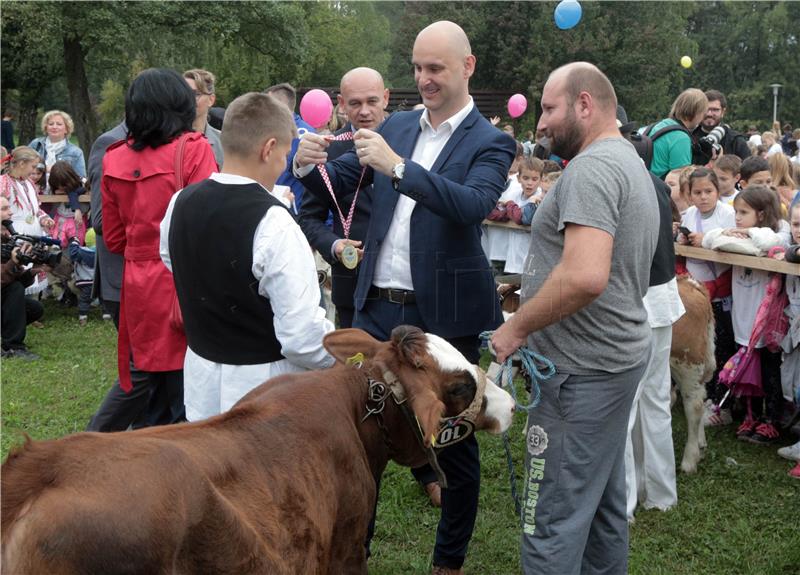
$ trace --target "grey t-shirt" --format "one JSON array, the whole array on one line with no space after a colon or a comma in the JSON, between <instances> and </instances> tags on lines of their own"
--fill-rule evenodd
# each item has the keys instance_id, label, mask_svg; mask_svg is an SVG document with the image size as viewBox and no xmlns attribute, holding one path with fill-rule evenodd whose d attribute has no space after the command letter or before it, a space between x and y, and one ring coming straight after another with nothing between
<instances>
[{"instance_id":1,"label":"grey t-shirt","mask_svg":"<svg viewBox=\"0 0 800 575\"><path fill-rule=\"evenodd\" d=\"M620 137L600 140L591 144L571 161L560 178L541 203L532 222L531 242L522 280L522 301L530 299L540 288L562 257L565 226L570 223L601 229L614 237L610 275L606 290L591 303L574 314L530 335L528 343L531 348L551 359L559 372L580 375L624 372L645 361L649 354L650 330L642 300L648 288L650 267L656 247L659 224L659 212L653 184L645 166L630 143Z\"/></svg>"}]
</instances>

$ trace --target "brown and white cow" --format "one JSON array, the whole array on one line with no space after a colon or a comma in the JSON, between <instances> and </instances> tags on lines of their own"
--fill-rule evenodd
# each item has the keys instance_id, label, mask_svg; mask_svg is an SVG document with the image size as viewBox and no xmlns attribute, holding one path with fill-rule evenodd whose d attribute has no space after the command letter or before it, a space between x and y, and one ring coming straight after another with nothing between
<instances>
[{"instance_id":1,"label":"brown and white cow","mask_svg":"<svg viewBox=\"0 0 800 575\"><path fill-rule=\"evenodd\" d=\"M2 573L55 575L84 573L123 574L366 574L365 540L376 497L376 483L390 458L403 465L416 466L426 462L426 451L393 392L382 393L387 387L406 399L419 423L428 448L445 418L470 410L476 428L499 434L510 426L514 404L509 394L485 380L484 374L443 339L403 325L393 330L391 342L379 342L360 330L340 330L325 337L325 347L341 362L360 353L366 358L361 366L338 365L328 370L280 376L265 383L240 400L229 412L201 422L112 434L80 433L56 440L24 443L2 465ZM369 406L374 411L383 410L365 418Z\"/></svg>"},{"instance_id":2,"label":"brown and white cow","mask_svg":"<svg viewBox=\"0 0 800 575\"><path fill-rule=\"evenodd\" d=\"M712 307L706 289L703 285L687 276L680 276L677 281L678 290L686 312L673 326L670 359L671 374L681 395L687 423L687 438L680 468L687 473L694 473L706 444L703 420L704 402L706 396L705 383L711 379L716 368L715 351L715 324Z\"/></svg>"}]
</instances>

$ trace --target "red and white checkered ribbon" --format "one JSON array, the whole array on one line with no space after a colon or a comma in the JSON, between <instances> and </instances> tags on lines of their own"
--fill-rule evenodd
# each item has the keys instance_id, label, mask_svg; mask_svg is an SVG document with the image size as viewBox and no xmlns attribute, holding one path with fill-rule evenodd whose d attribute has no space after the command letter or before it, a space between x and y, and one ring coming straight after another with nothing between
<instances>
[{"instance_id":1,"label":"red and white checkered ribbon","mask_svg":"<svg viewBox=\"0 0 800 575\"><path fill-rule=\"evenodd\" d=\"M363 168L361 174L350 208L348 215L346 220L339 205L326 169L325 164L318 164L317 167L326 186L332 198L342 224L345 239L349 239L349 234L359 190L367 167ZM331 138L331 141L348 141L353 139L353 133L349 131Z\"/></svg>"}]
</instances>

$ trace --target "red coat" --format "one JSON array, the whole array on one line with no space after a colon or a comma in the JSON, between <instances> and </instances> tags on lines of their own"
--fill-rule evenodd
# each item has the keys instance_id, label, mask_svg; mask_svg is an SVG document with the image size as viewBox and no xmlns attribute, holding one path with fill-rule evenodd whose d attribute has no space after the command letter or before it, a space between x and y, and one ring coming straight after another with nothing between
<instances>
[{"instance_id":1,"label":"red coat","mask_svg":"<svg viewBox=\"0 0 800 575\"><path fill-rule=\"evenodd\" d=\"M172 275L161 260L159 252L160 224L172 196L177 190L175 171L176 154L179 138L171 142L156 149L149 148L136 152L123 141L111 146L104 157L102 182L103 238L109 251L124 255L123 284L121 294L118 357L121 387L127 391L131 389L127 349L132 349L135 367L147 372L182 370L187 343L183 332L170 324L170 313L176 298ZM187 136L183 154L183 186L203 180L217 169L212 149L202 134L192 133Z\"/></svg>"}]
</instances>

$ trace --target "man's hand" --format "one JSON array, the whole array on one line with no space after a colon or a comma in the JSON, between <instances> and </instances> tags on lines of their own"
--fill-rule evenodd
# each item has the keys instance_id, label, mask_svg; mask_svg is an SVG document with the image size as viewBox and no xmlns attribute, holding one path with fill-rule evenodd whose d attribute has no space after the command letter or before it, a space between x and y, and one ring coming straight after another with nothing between
<instances>
[{"instance_id":1,"label":"man's hand","mask_svg":"<svg viewBox=\"0 0 800 575\"><path fill-rule=\"evenodd\" d=\"M81 210L77 208L74 212L74 220L76 224L76 225L80 225L82 223L83 219L83 215Z\"/></svg>"},{"instance_id":2,"label":"man's hand","mask_svg":"<svg viewBox=\"0 0 800 575\"><path fill-rule=\"evenodd\" d=\"M359 161L362 166L370 166L376 171L387 176L391 176L393 167L402 162L403 158L395 153L379 133L366 129L359 129L354 135L354 141Z\"/></svg>"},{"instance_id":3,"label":"man's hand","mask_svg":"<svg viewBox=\"0 0 800 575\"><path fill-rule=\"evenodd\" d=\"M500 123L501 119L499 116L495 116L489 119L490 123L494 126L496 126Z\"/></svg>"},{"instance_id":4,"label":"man's hand","mask_svg":"<svg viewBox=\"0 0 800 575\"><path fill-rule=\"evenodd\" d=\"M334 247L334 254L337 259L341 262L341 255L346 245L351 245L357 248L359 260L363 259L363 255L364 251L360 247L363 242L354 240L347 239L340 239L335 242Z\"/></svg>"},{"instance_id":5,"label":"man's hand","mask_svg":"<svg viewBox=\"0 0 800 575\"><path fill-rule=\"evenodd\" d=\"M498 362L502 364L510 356L526 343L527 334L518 334L512 318L494 331L491 340L491 344Z\"/></svg>"},{"instance_id":6,"label":"man's hand","mask_svg":"<svg viewBox=\"0 0 800 575\"><path fill-rule=\"evenodd\" d=\"M328 158L327 149L330 144L330 139L320 135L308 132L300 140L294 159L295 163L298 168L302 168L309 165L325 164Z\"/></svg>"}]
</instances>

